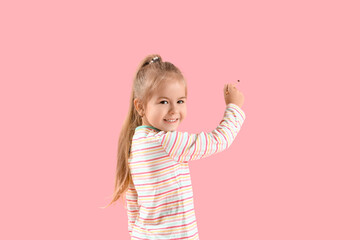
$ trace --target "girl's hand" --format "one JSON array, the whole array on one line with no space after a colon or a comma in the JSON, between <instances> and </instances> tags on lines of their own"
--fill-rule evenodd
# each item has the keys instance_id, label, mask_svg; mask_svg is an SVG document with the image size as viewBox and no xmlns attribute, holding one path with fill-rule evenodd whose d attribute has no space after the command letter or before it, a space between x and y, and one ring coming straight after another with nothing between
<instances>
[{"instance_id":1,"label":"girl's hand","mask_svg":"<svg viewBox=\"0 0 360 240\"><path fill-rule=\"evenodd\" d=\"M234 83L229 83L224 85L224 96L226 105L230 103L233 103L237 105L241 108L244 102L244 97L243 93L239 91L236 87Z\"/></svg>"}]
</instances>

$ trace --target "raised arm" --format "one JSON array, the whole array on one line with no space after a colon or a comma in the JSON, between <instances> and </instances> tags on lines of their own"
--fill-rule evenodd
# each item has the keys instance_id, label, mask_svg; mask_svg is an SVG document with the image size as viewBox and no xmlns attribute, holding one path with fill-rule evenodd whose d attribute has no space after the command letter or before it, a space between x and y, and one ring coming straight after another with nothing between
<instances>
[{"instance_id":1,"label":"raised arm","mask_svg":"<svg viewBox=\"0 0 360 240\"><path fill-rule=\"evenodd\" d=\"M203 158L222 151L229 147L231 145L239 131L245 119L245 114L241 108L237 105L232 103L227 104L223 119L214 131L208 133L204 132L197 134L190 134L186 132L180 132L174 131L170 132L159 132L157 136L159 142L163 148L173 160L180 162L186 162Z\"/></svg>"}]
</instances>

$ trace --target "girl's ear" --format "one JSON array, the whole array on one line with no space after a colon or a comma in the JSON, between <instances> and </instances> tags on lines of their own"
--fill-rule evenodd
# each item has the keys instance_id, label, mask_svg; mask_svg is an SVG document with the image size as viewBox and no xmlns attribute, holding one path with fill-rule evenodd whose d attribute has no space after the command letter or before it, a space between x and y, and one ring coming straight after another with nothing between
<instances>
[{"instance_id":1,"label":"girl's ear","mask_svg":"<svg viewBox=\"0 0 360 240\"><path fill-rule=\"evenodd\" d=\"M141 102L138 98L135 98L134 101L134 105L136 110L141 117L143 116L143 110L144 112L143 107L143 106Z\"/></svg>"}]
</instances>

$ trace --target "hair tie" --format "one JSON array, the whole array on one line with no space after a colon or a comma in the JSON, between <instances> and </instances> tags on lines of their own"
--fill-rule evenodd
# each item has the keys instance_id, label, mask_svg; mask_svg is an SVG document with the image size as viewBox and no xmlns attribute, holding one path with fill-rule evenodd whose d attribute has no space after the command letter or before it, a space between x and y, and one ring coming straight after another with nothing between
<instances>
[{"instance_id":1,"label":"hair tie","mask_svg":"<svg viewBox=\"0 0 360 240\"><path fill-rule=\"evenodd\" d=\"M153 59L149 62L152 63L156 62L160 60L158 56L153 57L155 58L151 58Z\"/></svg>"}]
</instances>

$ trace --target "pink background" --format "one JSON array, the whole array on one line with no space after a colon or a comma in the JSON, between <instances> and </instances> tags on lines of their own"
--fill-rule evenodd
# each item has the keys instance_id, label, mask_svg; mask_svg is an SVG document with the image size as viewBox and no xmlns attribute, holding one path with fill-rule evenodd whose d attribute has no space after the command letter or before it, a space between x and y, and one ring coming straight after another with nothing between
<instances>
[{"instance_id":1,"label":"pink background","mask_svg":"<svg viewBox=\"0 0 360 240\"><path fill-rule=\"evenodd\" d=\"M1 42L0 46L1 162L0 170L1 198L1 224L0 239L129 239L126 210L118 204L104 210L100 208L108 203L113 190L116 162L117 141L121 125L127 112L132 80L137 65L147 54L158 53L167 61L171 61L182 70L188 82L188 117L178 130L191 132L210 131L216 127L224 114L223 85L240 79L239 89L245 94L244 111L248 117L233 145L226 151L190 164L195 198L195 205L200 239L274 239L278 240L299 239L360 239L359 96L360 65L359 8L358 1L156 1L137 1L133 3L114 1L0 1Z\"/></svg>"}]
</instances>

